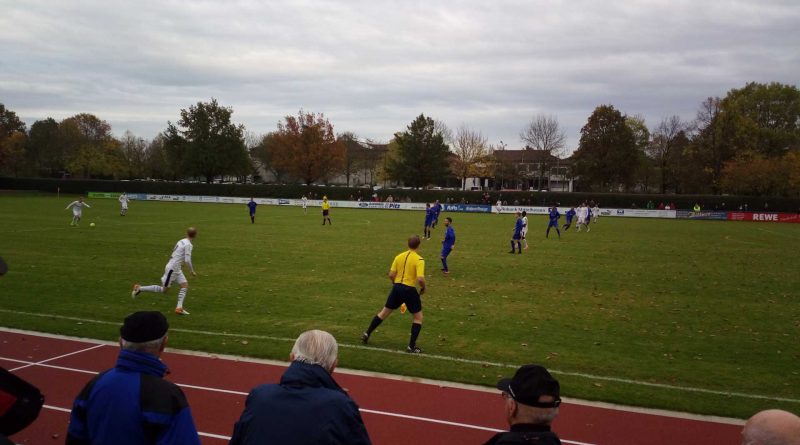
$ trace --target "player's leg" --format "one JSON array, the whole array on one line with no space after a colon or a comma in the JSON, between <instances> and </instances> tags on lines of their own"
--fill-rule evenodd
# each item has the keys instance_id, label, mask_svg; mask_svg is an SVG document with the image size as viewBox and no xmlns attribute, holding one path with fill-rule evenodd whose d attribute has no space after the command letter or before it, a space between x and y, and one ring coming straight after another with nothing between
<instances>
[{"instance_id":1,"label":"player's leg","mask_svg":"<svg viewBox=\"0 0 800 445\"><path fill-rule=\"evenodd\" d=\"M180 289L178 295L176 308L174 313L181 315L189 315L189 312L183 308L183 304L185 300L186 296L188 292L188 283L182 271L176 271L175 275L174 280L179 283Z\"/></svg>"},{"instance_id":2,"label":"player's leg","mask_svg":"<svg viewBox=\"0 0 800 445\"><path fill-rule=\"evenodd\" d=\"M510 242L511 246L511 251L508 253L515 253L515 249L514 246L515 240L512 238Z\"/></svg>"},{"instance_id":3,"label":"player's leg","mask_svg":"<svg viewBox=\"0 0 800 445\"><path fill-rule=\"evenodd\" d=\"M443 266L442 270L445 274L449 274L449 269L447 263L447 256L448 256L450 252L449 250L444 250L441 252L441 256L442 266Z\"/></svg>"},{"instance_id":4,"label":"player's leg","mask_svg":"<svg viewBox=\"0 0 800 445\"><path fill-rule=\"evenodd\" d=\"M421 299L416 289L414 288L408 288L406 291L406 302L409 311L413 315L413 319L411 327L409 343L407 347L407 352L412 353L421 353L422 351L417 345L417 340L422 328L423 316Z\"/></svg>"},{"instance_id":5,"label":"player's leg","mask_svg":"<svg viewBox=\"0 0 800 445\"><path fill-rule=\"evenodd\" d=\"M526 237L526 235L527 231L523 231L522 236L522 243L525 250L529 249L528 248L528 243Z\"/></svg>"},{"instance_id":6,"label":"player's leg","mask_svg":"<svg viewBox=\"0 0 800 445\"><path fill-rule=\"evenodd\" d=\"M367 343L373 331L396 309L400 307L403 302L398 290L398 285L394 285L387 298L385 305L378 314L373 317L367 330L363 332L361 337L363 344Z\"/></svg>"},{"instance_id":7,"label":"player's leg","mask_svg":"<svg viewBox=\"0 0 800 445\"><path fill-rule=\"evenodd\" d=\"M255 216L255 214L254 213L250 213L251 224L254 224Z\"/></svg>"},{"instance_id":8,"label":"player's leg","mask_svg":"<svg viewBox=\"0 0 800 445\"><path fill-rule=\"evenodd\" d=\"M175 278L173 271L167 267L164 274L161 279L161 285L153 285L141 286L138 284L134 284L133 289L131 295L133 299L142 292L165 293Z\"/></svg>"},{"instance_id":9,"label":"player's leg","mask_svg":"<svg viewBox=\"0 0 800 445\"><path fill-rule=\"evenodd\" d=\"M554 225L554 226L559 238L559 240L561 236L559 228L557 224Z\"/></svg>"}]
</instances>

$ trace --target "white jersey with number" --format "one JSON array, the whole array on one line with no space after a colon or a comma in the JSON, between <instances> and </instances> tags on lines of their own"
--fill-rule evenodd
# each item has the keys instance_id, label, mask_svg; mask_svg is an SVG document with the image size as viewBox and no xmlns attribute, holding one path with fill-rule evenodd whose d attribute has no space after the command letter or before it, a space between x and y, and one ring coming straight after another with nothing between
<instances>
[{"instance_id":1,"label":"white jersey with number","mask_svg":"<svg viewBox=\"0 0 800 445\"><path fill-rule=\"evenodd\" d=\"M177 242L172 252L170 261L167 264L166 268L175 271L181 271L181 268L184 263L189 266L190 271L193 271L193 267L191 257L193 246L191 242L187 237Z\"/></svg>"},{"instance_id":2,"label":"white jersey with number","mask_svg":"<svg viewBox=\"0 0 800 445\"><path fill-rule=\"evenodd\" d=\"M595 206L592 210L592 215L594 219L595 219L599 218L600 214L599 206Z\"/></svg>"},{"instance_id":3,"label":"white jersey with number","mask_svg":"<svg viewBox=\"0 0 800 445\"><path fill-rule=\"evenodd\" d=\"M127 195L124 194L119 196L118 201L120 202L122 210L123 209L128 209L128 205L129 199Z\"/></svg>"},{"instance_id":4,"label":"white jersey with number","mask_svg":"<svg viewBox=\"0 0 800 445\"><path fill-rule=\"evenodd\" d=\"M74 216L81 216L82 214L82 209L84 206L88 208L92 208L85 202L75 201L68 205L66 209L68 209L72 206L72 211Z\"/></svg>"},{"instance_id":5,"label":"white jersey with number","mask_svg":"<svg viewBox=\"0 0 800 445\"><path fill-rule=\"evenodd\" d=\"M302 199L302 207L303 209L307 208L307 199L308 198L304 197Z\"/></svg>"},{"instance_id":6,"label":"white jersey with number","mask_svg":"<svg viewBox=\"0 0 800 445\"><path fill-rule=\"evenodd\" d=\"M522 232L523 237L526 235L528 227L528 217L526 216L525 215L522 219L523 225L522 230L521 234Z\"/></svg>"},{"instance_id":7,"label":"white jersey with number","mask_svg":"<svg viewBox=\"0 0 800 445\"><path fill-rule=\"evenodd\" d=\"M578 209L578 223L581 224L585 224L587 216L588 216L588 207L583 207L583 206Z\"/></svg>"}]
</instances>

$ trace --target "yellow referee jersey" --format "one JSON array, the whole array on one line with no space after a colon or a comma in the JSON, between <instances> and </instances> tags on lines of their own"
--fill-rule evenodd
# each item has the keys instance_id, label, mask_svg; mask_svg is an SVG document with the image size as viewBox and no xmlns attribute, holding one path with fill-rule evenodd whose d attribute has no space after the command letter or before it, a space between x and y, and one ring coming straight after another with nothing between
<instances>
[{"instance_id":1,"label":"yellow referee jersey","mask_svg":"<svg viewBox=\"0 0 800 445\"><path fill-rule=\"evenodd\" d=\"M408 285L406 286L416 287L418 277L424 277L424 260L419 254L411 249L396 256L392 264L390 271L396 273L394 283Z\"/></svg>"},{"instance_id":2,"label":"yellow referee jersey","mask_svg":"<svg viewBox=\"0 0 800 445\"><path fill-rule=\"evenodd\" d=\"M328 210L330 209L330 205L328 201L323 201L322 204L322 210Z\"/></svg>"}]
</instances>

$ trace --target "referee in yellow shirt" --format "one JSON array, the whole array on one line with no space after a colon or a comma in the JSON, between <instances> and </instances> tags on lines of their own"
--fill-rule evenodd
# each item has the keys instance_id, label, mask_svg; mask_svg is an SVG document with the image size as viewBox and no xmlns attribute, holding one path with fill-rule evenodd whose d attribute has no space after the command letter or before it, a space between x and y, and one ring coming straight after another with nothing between
<instances>
[{"instance_id":1,"label":"referee in yellow shirt","mask_svg":"<svg viewBox=\"0 0 800 445\"><path fill-rule=\"evenodd\" d=\"M409 311L413 316L410 339L407 349L408 353L422 353L421 349L417 347L416 342L422 327L423 318L421 296L426 291L426 284L424 276L424 260L417 252L421 239L415 235L408 239L408 250L397 255L392 264L388 276L393 285L392 289L383 308L373 319L367 331L362 334L362 342L366 345L372 333L391 313L405 303ZM415 288L419 283L419 291Z\"/></svg>"},{"instance_id":2,"label":"referee in yellow shirt","mask_svg":"<svg viewBox=\"0 0 800 445\"><path fill-rule=\"evenodd\" d=\"M322 205L321 203L323 217L323 221L322 225L325 225L326 220L332 226L332 222L329 215L330 205L328 201L327 196L323 196Z\"/></svg>"}]
</instances>

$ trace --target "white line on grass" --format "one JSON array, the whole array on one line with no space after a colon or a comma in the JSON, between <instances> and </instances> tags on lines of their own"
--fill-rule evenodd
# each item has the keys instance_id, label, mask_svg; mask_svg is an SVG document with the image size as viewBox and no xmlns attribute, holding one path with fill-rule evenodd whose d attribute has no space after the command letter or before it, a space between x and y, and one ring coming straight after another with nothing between
<instances>
[{"instance_id":1,"label":"white line on grass","mask_svg":"<svg viewBox=\"0 0 800 445\"><path fill-rule=\"evenodd\" d=\"M568 376L632 385L680 391L708 394L729 397L769 400L800 404L800 399L757 394L714 390L692 387L649 382L637 380L597 375L572 371L548 370L553 373ZM276 341L294 343L297 339L291 338L251 334L241 334L177 328L171 328L171 331L202 335ZM437 360L486 366L517 369L520 365L486 361L432 354L415 354L413 358ZM119 322L113 322L75 317L4 309L0 309L0 312L46 318L52 318L99 324L119 326ZM387 353L408 356L407 352L399 350L380 348L343 343L339 343L339 347L344 348Z\"/></svg>"}]
</instances>

